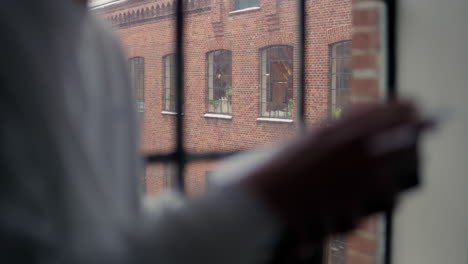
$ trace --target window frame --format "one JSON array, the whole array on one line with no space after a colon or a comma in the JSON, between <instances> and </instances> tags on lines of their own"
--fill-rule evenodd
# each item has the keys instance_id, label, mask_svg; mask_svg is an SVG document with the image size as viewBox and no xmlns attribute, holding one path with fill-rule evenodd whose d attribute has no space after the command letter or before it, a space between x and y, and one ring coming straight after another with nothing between
<instances>
[{"instance_id":1,"label":"window frame","mask_svg":"<svg viewBox=\"0 0 468 264\"><path fill-rule=\"evenodd\" d=\"M232 114L232 80L233 76L232 71L233 64L232 63L232 51L225 49L219 49L215 50L212 50L206 53L206 61L207 69L206 76L207 88L206 101L207 105L206 109L207 113L211 114L215 114L231 116ZM227 95L227 101L226 99L227 106L227 110L223 112L223 103L220 104L221 111L216 111L217 106L213 106L214 111L210 111L211 101L215 101L214 97L215 91L214 79L215 67L215 57L217 52L221 52L220 55L227 53L229 57L230 69L230 73L228 74L230 77L230 88L224 93L228 94L230 91L231 95ZM214 67L213 68L213 73L210 78L210 66ZM210 55L212 55L213 62L210 62ZM213 99L210 99L210 94L212 95Z\"/></svg>"}]
</instances>

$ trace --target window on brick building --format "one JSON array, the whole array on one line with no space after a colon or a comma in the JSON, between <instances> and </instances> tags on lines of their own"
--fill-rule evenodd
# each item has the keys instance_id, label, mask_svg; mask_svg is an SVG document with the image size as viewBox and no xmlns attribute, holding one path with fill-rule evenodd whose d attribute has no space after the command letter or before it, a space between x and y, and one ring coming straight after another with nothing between
<instances>
[{"instance_id":1,"label":"window on brick building","mask_svg":"<svg viewBox=\"0 0 468 264\"><path fill-rule=\"evenodd\" d=\"M330 115L333 120L339 119L349 103L349 90L352 76L351 59L351 41L342 41L330 45Z\"/></svg>"},{"instance_id":2,"label":"window on brick building","mask_svg":"<svg viewBox=\"0 0 468 264\"><path fill-rule=\"evenodd\" d=\"M225 50L218 50L207 53L208 67L208 112L212 113L227 114L231 114L231 102L232 80L232 56L231 51Z\"/></svg>"},{"instance_id":3,"label":"window on brick building","mask_svg":"<svg viewBox=\"0 0 468 264\"><path fill-rule=\"evenodd\" d=\"M144 92L144 57L134 57L129 59L130 82L133 90L135 94L136 101L137 111L141 113L145 111Z\"/></svg>"},{"instance_id":4,"label":"window on brick building","mask_svg":"<svg viewBox=\"0 0 468 264\"><path fill-rule=\"evenodd\" d=\"M261 117L290 119L292 118L293 100L293 48L290 46L271 46L261 50Z\"/></svg>"},{"instance_id":5,"label":"window on brick building","mask_svg":"<svg viewBox=\"0 0 468 264\"><path fill-rule=\"evenodd\" d=\"M164 110L172 112L176 112L176 89L175 68L176 70L175 63L175 54L169 54L163 58L164 64Z\"/></svg>"},{"instance_id":6,"label":"window on brick building","mask_svg":"<svg viewBox=\"0 0 468 264\"><path fill-rule=\"evenodd\" d=\"M252 7L259 7L260 5L260 0L235 0L235 10L239 10Z\"/></svg>"}]
</instances>

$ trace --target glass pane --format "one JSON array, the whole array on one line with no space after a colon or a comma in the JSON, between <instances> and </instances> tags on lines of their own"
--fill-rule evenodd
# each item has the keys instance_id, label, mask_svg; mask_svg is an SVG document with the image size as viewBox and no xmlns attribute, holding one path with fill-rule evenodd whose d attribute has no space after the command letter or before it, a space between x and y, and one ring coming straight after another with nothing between
<instances>
[{"instance_id":1,"label":"glass pane","mask_svg":"<svg viewBox=\"0 0 468 264\"><path fill-rule=\"evenodd\" d=\"M236 10L248 8L253 7L258 7L259 5L259 1L261 0L235 0L235 8Z\"/></svg>"},{"instance_id":2,"label":"glass pane","mask_svg":"<svg viewBox=\"0 0 468 264\"><path fill-rule=\"evenodd\" d=\"M298 22L297 1L221 0L205 1L186 1L185 68L185 92L184 113L185 127L184 141L189 153L224 152L244 150L287 142L296 136L299 123L297 116L298 66ZM305 123L310 128L327 125L348 113L354 101L378 99L384 94L382 61L384 53L379 46L373 46L369 43L354 45L353 36L382 29L379 18L370 25L356 25L353 32L353 13L366 15L367 8L374 10L380 16L385 8L378 0L365 0L365 5L359 0L319 0L305 2L308 16L306 28L305 111ZM175 131L175 80L174 47L174 9L171 1L128 1L96 10L110 20L121 38L129 55L145 57L145 78L146 116L143 126L142 149L147 152L170 152L174 149ZM355 232L334 237L324 244L324 263L335 264L350 262L363 263L368 259L379 260L382 239L377 218L371 218L374 228L368 229L361 227ZM188 192L198 196L208 189L208 180L213 173L215 161L188 163L186 174ZM147 170L147 190L152 193L160 191L171 185L166 168L161 165L151 165ZM143 16L130 16L134 10L144 10ZM364 83L377 83L375 87L361 87ZM360 82L369 76L376 78L371 82ZM372 245L372 250L364 250L360 245ZM362 61L363 57L372 59Z\"/></svg>"}]
</instances>

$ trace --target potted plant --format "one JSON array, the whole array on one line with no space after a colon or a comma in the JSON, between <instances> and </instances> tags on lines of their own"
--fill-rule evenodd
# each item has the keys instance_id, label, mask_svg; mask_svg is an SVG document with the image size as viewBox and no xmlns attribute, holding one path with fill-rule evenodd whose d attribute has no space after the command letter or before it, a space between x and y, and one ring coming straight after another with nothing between
<instances>
[{"instance_id":1,"label":"potted plant","mask_svg":"<svg viewBox=\"0 0 468 264\"><path fill-rule=\"evenodd\" d=\"M228 113L228 98L226 97L222 97L219 99L220 105L220 112L223 113Z\"/></svg>"},{"instance_id":2,"label":"potted plant","mask_svg":"<svg viewBox=\"0 0 468 264\"><path fill-rule=\"evenodd\" d=\"M210 111L213 112L219 112L220 110L221 103L220 100L216 99L215 99L213 100L212 100L210 104L211 104Z\"/></svg>"},{"instance_id":3,"label":"potted plant","mask_svg":"<svg viewBox=\"0 0 468 264\"><path fill-rule=\"evenodd\" d=\"M293 103L293 99L289 99L287 103L287 112L286 114L288 118L291 118L292 117L293 105L294 105Z\"/></svg>"}]
</instances>

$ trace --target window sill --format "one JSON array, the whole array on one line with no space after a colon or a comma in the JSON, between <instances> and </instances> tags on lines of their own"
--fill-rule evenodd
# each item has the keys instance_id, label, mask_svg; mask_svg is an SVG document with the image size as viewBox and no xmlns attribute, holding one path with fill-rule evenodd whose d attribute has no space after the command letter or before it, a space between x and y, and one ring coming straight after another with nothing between
<instances>
[{"instance_id":1,"label":"window sill","mask_svg":"<svg viewBox=\"0 0 468 264\"><path fill-rule=\"evenodd\" d=\"M251 7L247 8L236 10L229 12L230 15L233 15L243 13L254 11L260 10L260 7Z\"/></svg>"},{"instance_id":2,"label":"window sill","mask_svg":"<svg viewBox=\"0 0 468 264\"><path fill-rule=\"evenodd\" d=\"M176 112L166 111L162 111L161 114L166 115L177 115L177 113Z\"/></svg>"},{"instance_id":3,"label":"window sill","mask_svg":"<svg viewBox=\"0 0 468 264\"><path fill-rule=\"evenodd\" d=\"M271 122L284 123L292 123L293 121L292 119L288 119L272 118L257 118L257 121Z\"/></svg>"},{"instance_id":4,"label":"window sill","mask_svg":"<svg viewBox=\"0 0 468 264\"><path fill-rule=\"evenodd\" d=\"M231 115L221 114L207 113L203 115L205 116L203 117L208 118L215 118L220 119L231 120L232 118L232 116Z\"/></svg>"}]
</instances>

